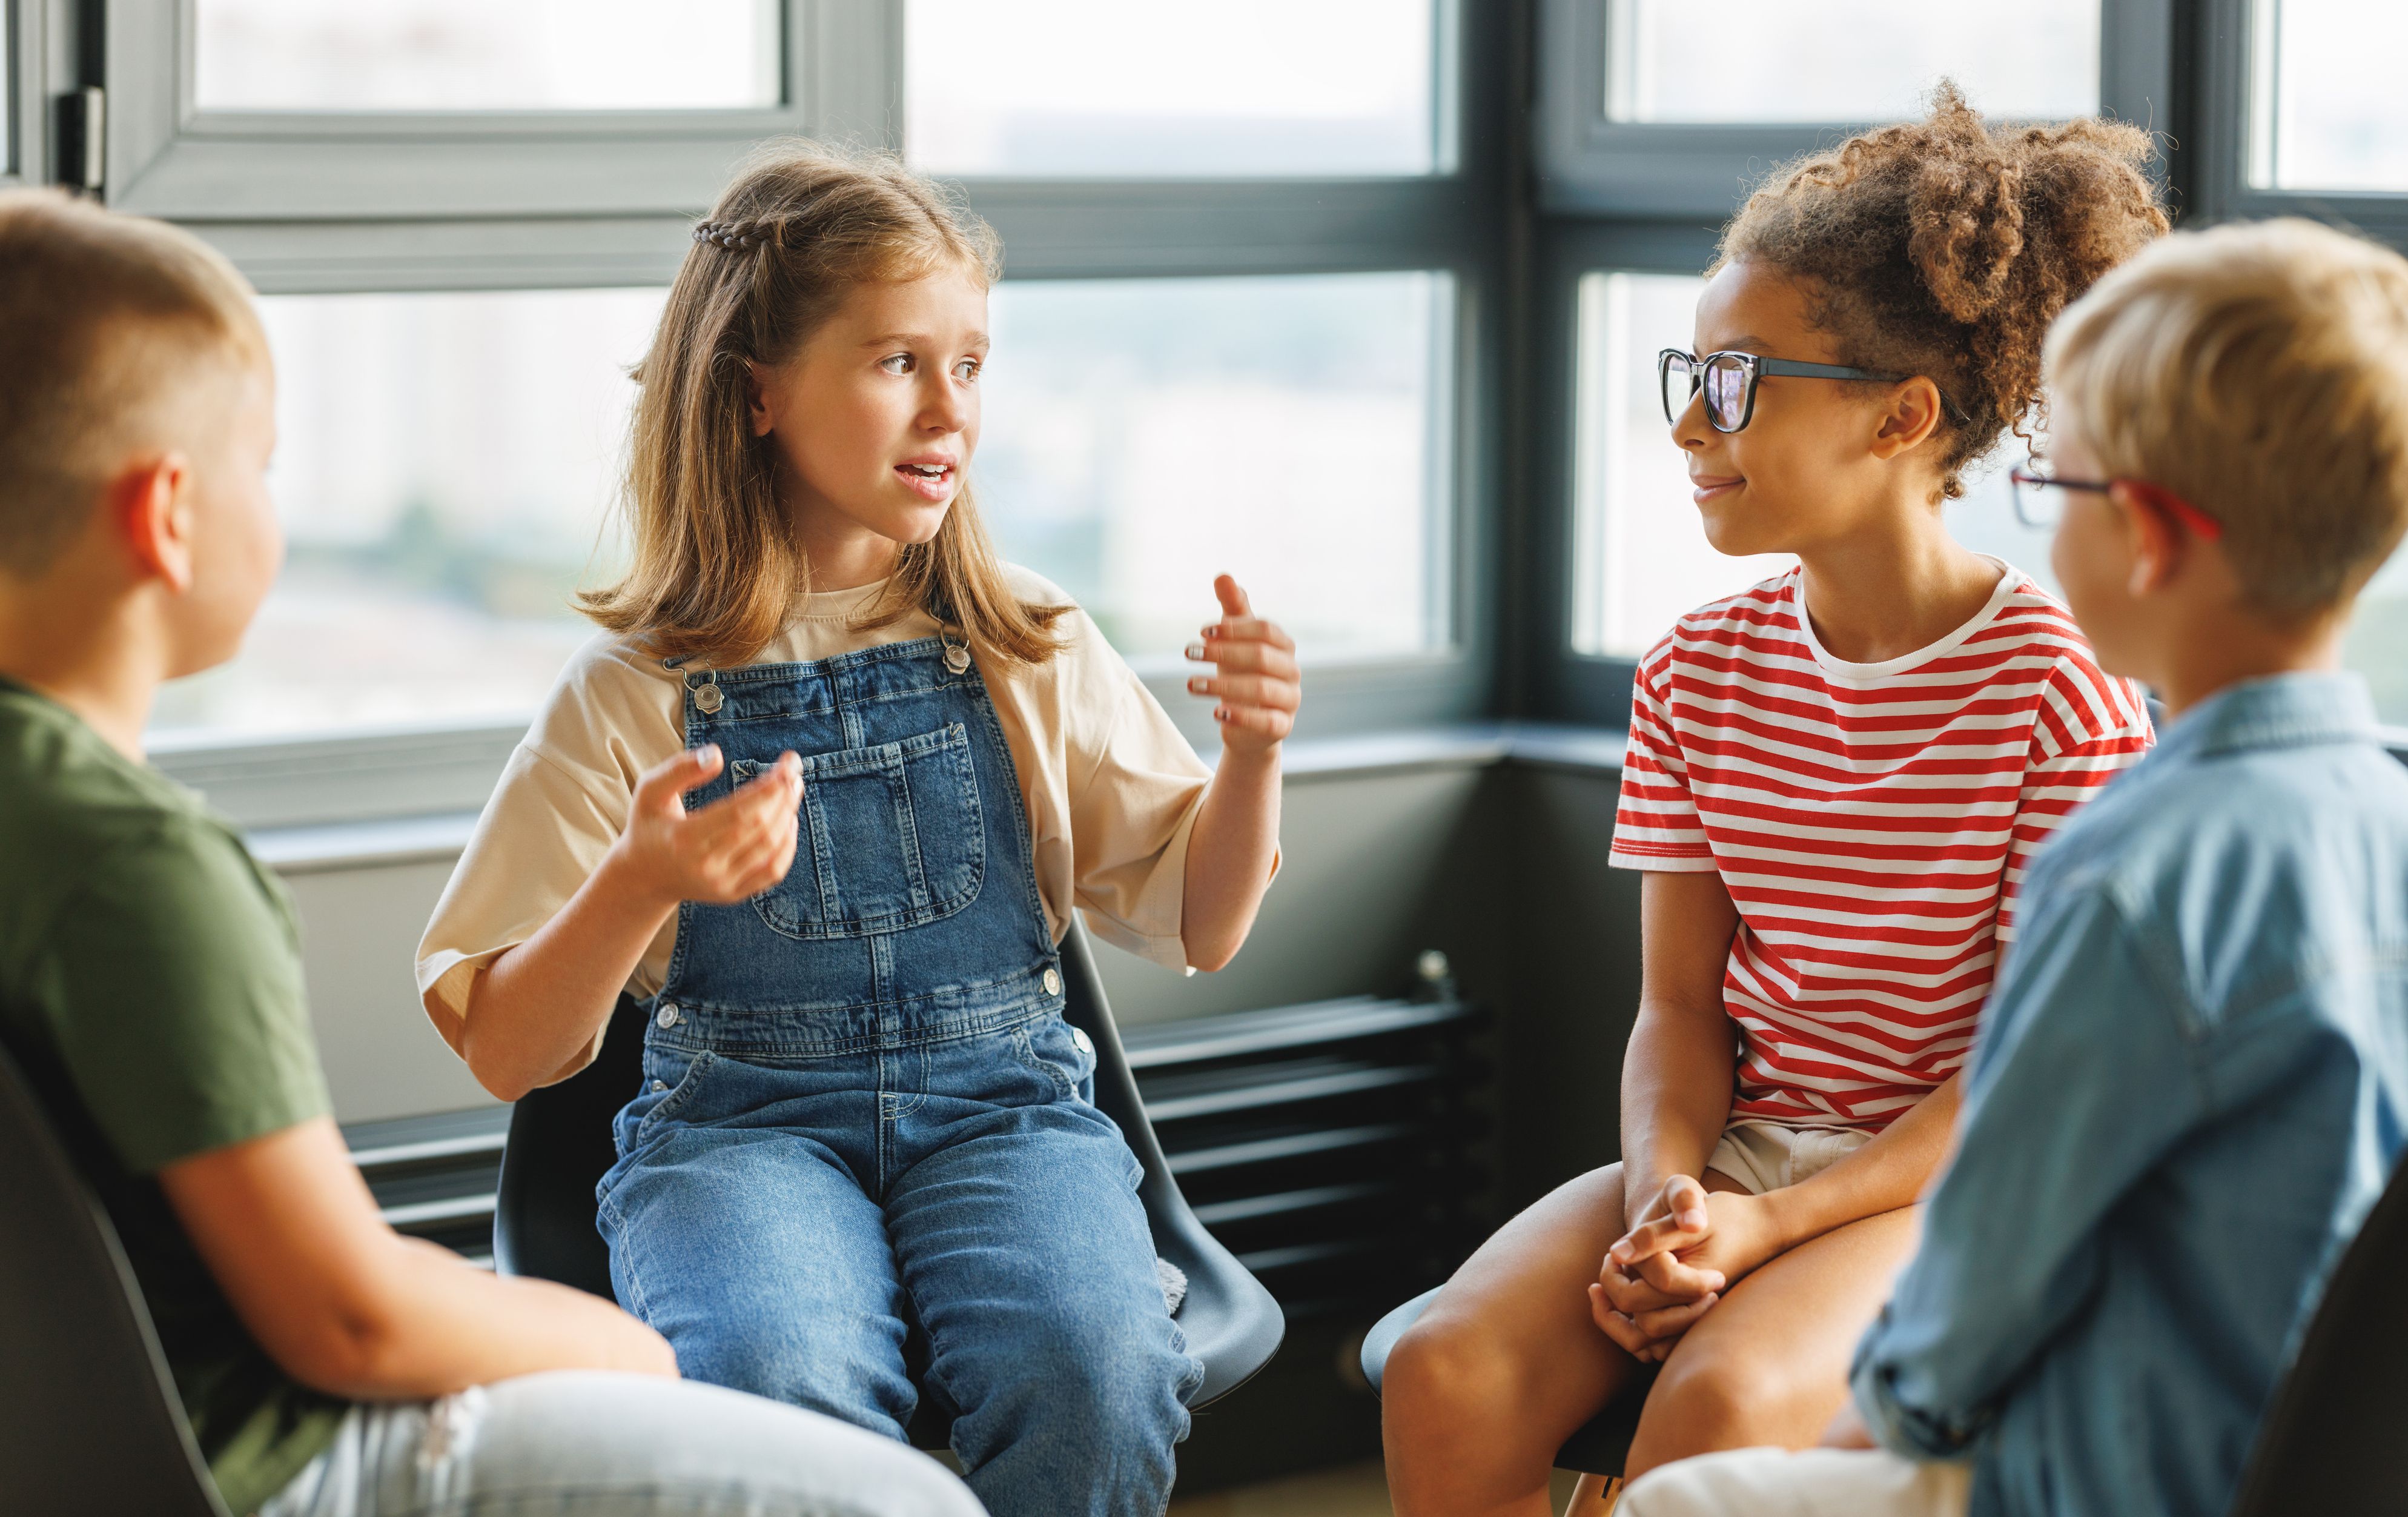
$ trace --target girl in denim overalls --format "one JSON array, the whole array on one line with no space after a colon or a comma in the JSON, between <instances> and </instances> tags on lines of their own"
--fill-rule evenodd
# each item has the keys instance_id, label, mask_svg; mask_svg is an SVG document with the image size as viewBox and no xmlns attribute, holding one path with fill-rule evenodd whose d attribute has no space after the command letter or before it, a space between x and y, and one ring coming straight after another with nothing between
<instances>
[{"instance_id":1,"label":"girl in denim overalls","mask_svg":"<svg viewBox=\"0 0 2408 1517\"><path fill-rule=\"evenodd\" d=\"M488 1089L509 1100L584 1064L624 987L648 1011L644 1085L621 1114L599 1212L622 1303L669 1337L684 1374L810 1407L900 1438L919 1396L904 1361L907 1316L926 1332L925 1389L957 1412L953 1439L972 1487L997 1515L1160 1512L1200 1368L1166 1307L1127 1145L1088 1099L1093 1050L1065 1023L1056 935L1075 902L1107 937L1169 966L1219 967L1240 945L1276 865L1278 751L1298 701L1291 643L1221 579L1222 617L1188 653L1218 667L1190 686L1214 698L1226 753L1211 775L1089 622L1047 584L995 562L962 478L975 445L993 234L900 166L787 144L756 158L700 227L642 365L630 472L634 569L584 607L607 630L574 659L500 785L421 946L420 980L431 1014Z\"/></svg>"}]
</instances>

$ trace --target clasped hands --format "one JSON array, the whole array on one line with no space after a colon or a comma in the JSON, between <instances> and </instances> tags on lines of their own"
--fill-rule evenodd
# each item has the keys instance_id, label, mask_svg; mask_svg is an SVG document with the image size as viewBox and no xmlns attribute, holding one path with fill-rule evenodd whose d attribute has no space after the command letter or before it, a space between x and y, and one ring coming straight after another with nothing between
<instances>
[{"instance_id":1,"label":"clasped hands","mask_svg":"<svg viewBox=\"0 0 2408 1517\"><path fill-rule=\"evenodd\" d=\"M1677 1342L1741 1278L1786 1248L1789 1244L1767 1198L1736 1192L1710 1192L1694 1177L1671 1176L1636 1215L1629 1231L1612 1245L1602 1263L1598 1282L1588 1287L1593 1319L1609 1338L1642 1363L1661 1363Z\"/></svg>"}]
</instances>

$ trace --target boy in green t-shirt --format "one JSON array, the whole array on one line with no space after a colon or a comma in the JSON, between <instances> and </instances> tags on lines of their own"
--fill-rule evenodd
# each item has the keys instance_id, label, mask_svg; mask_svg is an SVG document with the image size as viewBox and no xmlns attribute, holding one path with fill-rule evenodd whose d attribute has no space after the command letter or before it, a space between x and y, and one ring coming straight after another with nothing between
<instances>
[{"instance_id":1,"label":"boy in green t-shirt","mask_svg":"<svg viewBox=\"0 0 2408 1517\"><path fill-rule=\"evenodd\" d=\"M976 1501L935 1463L883 1438L798 1409L680 1380L666 1342L609 1302L540 1280L495 1278L384 1225L336 1129L308 1023L290 902L226 825L142 760L141 738L157 686L232 657L280 566L282 541L263 480L274 441L273 377L264 335L238 273L186 233L40 191L0 194L0 1041L30 1072L126 1245L210 1472L232 1511L361 1517L380 1511L774 1512L975 1514Z\"/></svg>"}]
</instances>

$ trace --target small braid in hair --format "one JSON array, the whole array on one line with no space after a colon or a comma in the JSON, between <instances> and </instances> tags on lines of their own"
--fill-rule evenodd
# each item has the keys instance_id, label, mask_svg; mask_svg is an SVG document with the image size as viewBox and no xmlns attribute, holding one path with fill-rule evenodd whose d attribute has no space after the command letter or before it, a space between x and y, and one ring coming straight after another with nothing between
<instances>
[{"instance_id":1,"label":"small braid in hair","mask_svg":"<svg viewBox=\"0 0 2408 1517\"><path fill-rule=\"evenodd\" d=\"M735 220L722 222L707 220L696 224L692 234L695 242L712 244L728 251L748 251L774 239L777 229L776 223L764 220L748 221Z\"/></svg>"}]
</instances>

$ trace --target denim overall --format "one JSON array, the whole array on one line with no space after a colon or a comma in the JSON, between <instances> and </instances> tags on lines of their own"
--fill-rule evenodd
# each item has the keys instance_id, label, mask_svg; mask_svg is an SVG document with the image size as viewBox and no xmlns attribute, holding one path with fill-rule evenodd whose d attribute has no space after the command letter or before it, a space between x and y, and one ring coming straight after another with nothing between
<instances>
[{"instance_id":1,"label":"denim overall","mask_svg":"<svg viewBox=\"0 0 2408 1517\"><path fill-rule=\"evenodd\" d=\"M1129 1148L1090 1100L1092 1054L1062 1019L1062 978L1038 892L1017 773L985 686L962 644L933 637L804 663L682 671L686 744L718 744L727 769L687 801L705 805L794 751L804 758L796 855L782 883L736 906L683 903L666 984L649 1005L644 1087L616 1119L619 1160L598 1187L599 1218L620 1301L668 1338L687 1377L753 1392L901 1438L919 1394L904 1365L907 1308L928 1338L924 1388L958 1410L952 1441L972 1488L996 1517L1161 1512L1201 1368L1165 1308Z\"/></svg>"}]
</instances>

